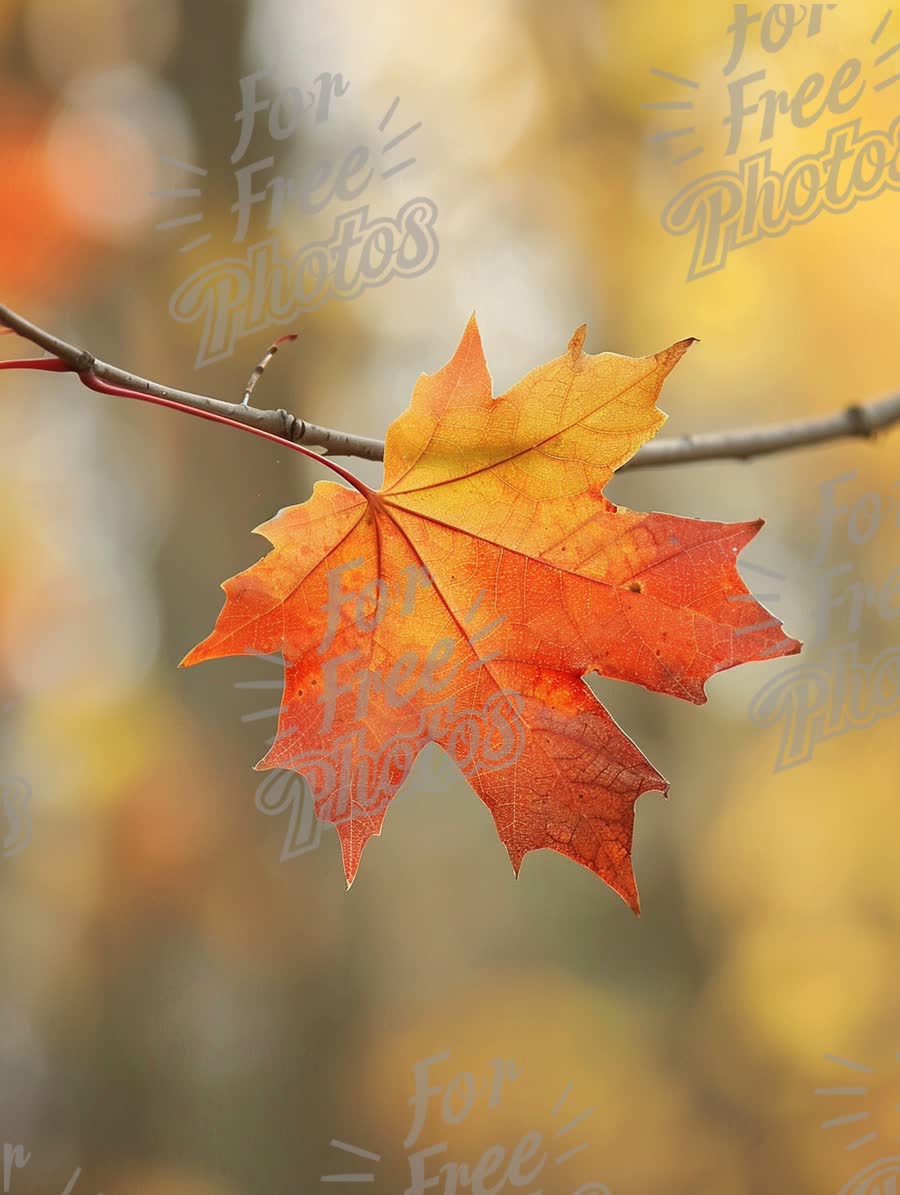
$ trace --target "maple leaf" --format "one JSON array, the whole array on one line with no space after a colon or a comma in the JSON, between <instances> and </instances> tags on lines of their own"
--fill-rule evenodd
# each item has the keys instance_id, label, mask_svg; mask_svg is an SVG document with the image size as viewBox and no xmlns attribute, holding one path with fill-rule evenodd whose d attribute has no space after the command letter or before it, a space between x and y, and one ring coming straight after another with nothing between
<instances>
[{"instance_id":1,"label":"maple leaf","mask_svg":"<svg viewBox=\"0 0 900 1195\"><path fill-rule=\"evenodd\" d=\"M736 569L737 556L764 521L727 524L657 513L639 514L613 504L602 493L611 476L666 420L655 404L664 380L693 342L687 339L644 359L583 352L584 326L574 333L565 354L536 369L496 399L473 316L451 361L435 374L420 376L409 407L386 433L384 484L377 492L331 464L354 487L319 481L309 501L283 510L259 529L275 550L223 585L227 599L212 634L185 657L184 665L229 655L281 652L286 670L278 736L257 769L286 768L306 776L319 818L337 825L348 884L353 882L366 841L380 833L386 809L425 743L436 742L449 753L490 811L516 873L529 850L551 848L591 869L638 911L631 855L635 801L646 790L666 792L668 785L592 694L583 677L591 671L696 703L705 702L704 684L713 674L747 661L796 653L800 647L750 595Z\"/></svg>"}]
</instances>

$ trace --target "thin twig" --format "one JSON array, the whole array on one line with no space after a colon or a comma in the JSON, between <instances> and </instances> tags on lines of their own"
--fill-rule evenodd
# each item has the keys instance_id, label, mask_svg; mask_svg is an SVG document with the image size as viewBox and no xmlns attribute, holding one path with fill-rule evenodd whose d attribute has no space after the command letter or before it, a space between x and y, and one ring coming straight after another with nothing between
<instances>
[{"instance_id":1,"label":"thin twig","mask_svg":"<svg viewBox=\"0 0 900 1195\"><path fill-rule=\"evenodd\" d=\"M296 341L297 333L290 333L277 338L269 348L264 356L251 373L242 401L242 405L247 406L255 386L282 343Z\"/></svg>"},{"instance_id":2,"label":"thin twig","mask_svg":"<svg viewBox=\"0 0 900 1195\"><path fill-rule=\"evenodd\" d=\"M383 460L384 442L311 424L282 409L269 411L167 387L108 364L52 335L0 304L0 323L53 355L56 361L0 362L0 369L18 367L77 372L89 386L92 378L111 387L118 387L160 404L177 407L231 426L240 426L277 441L315 446L332 456L350 456L371 460ZM746 460L769 454L803 448L843 438L870 438L900 422L900 394L863 404L855 404L830 416L716 433L706 433L674 438L658 438L647 444L619 470L717 460ZM277 340L257 371L263 367L278 344Z\"/></svg>"}]
</instances>

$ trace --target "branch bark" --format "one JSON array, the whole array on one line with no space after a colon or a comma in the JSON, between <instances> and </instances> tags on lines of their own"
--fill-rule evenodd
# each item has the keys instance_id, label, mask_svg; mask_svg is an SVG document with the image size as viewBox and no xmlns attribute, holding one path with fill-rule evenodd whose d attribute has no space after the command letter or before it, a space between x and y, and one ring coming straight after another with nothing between
<instances>
[{"instance_id":1,"label":"branch bark","mask_svg":"<svg viewBox=\"0 0 900 1195\"><path fill-rule=\"evenodd\" d=\"M384 442L309 423L282 409L264 410L165 386L106 363L48 332L0 304L0 323L50 354L68 370L78 373L88 386L93 378L102 385L91 388L111 387L233 425L239 425L269 438L295 445L313 446L329 456L350 456L370 460L383 460ZM900 393L864 404L854 404L830 416L740 429L733 431L653 439L618 471L714 460L748 460L765 455L808 447L837 439L857 437L870 438L900 422ZM27 362L0 362L0 367L40 368Z\"/></svg>"}]
</instances>

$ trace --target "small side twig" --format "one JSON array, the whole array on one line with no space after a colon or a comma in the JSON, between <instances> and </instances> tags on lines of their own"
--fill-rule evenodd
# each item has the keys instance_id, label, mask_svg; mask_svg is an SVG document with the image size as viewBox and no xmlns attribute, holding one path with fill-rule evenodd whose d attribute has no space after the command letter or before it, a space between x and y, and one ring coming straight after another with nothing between
<instances>
[{"instance_id":1,"label":"small side twig","mask_svg":"<svg viewBox=\"0 0 900 1195\"><path fill-rule=\"evenodd\" d=\"M277 338L269 348L264 356L251 373L241 404L247 407L254 388L267 366L278 351L278 347L283 343L296 341L298 333L290 333Z\"/></svg>"}]
</instances>

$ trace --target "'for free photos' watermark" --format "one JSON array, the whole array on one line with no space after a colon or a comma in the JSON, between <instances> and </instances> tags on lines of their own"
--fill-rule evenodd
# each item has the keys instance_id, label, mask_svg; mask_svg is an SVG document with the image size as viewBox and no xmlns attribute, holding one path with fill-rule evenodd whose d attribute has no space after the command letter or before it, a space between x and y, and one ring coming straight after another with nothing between
<instances>
[{"instance_id":1,"label":"'for free photos' watermark","mask_svg":"<svg viewBox=\"0 0 900 1195\"><path fill-rule=\"evenodd\" d=\"M839 1081L832 1086L818 1088L815 1093L827 1101L829 1116L820 1124L823 1129L843 1135L847 1140L844 1149L855 1154L860 1150L870 1154L880 1135L873 1123L872 1110L865 1106L871 1095L868 1076L873 1075L873 1068L850 1059L828 1054L824 1058L830 1067L830 1073ZM897 1195L900 1185L900 1158L896 1146L890 1155L883 1155L865 1165L852 1176L840 1190L839 1195ZM900 1074L900 1050L893 1059L895 1072ZM900 1141L900 1137L895 1133L893 1143ZM896 1089L900 1096L900 1083Z\"/></svg>"},{"instance_id":2,"label":"'for free photos' watermark","mask_svg":"<svg viewBox=\"0 0 900 1195\"><path fill-rule=\"evenodd\" d=\"M735 158L734 169L716 169L690 181L665 205L660 223L672 236L694 236L688 282L723 268L730 254L765 237L777 237L827 211L837 214L849 211L859 202L876 198L886 190L900 190L900 116L886 129L863 129L861 118L850 116L870 87L876 94L900 83L897 52L900 47L888 34L893 10L885 9L873 24L869 38L828 76L816 70L783 89L768 85L768 67L750 71L740 69L751 37L766 56L780 55L803 39L815 39L841 19L837 3L777 4L756 11L747 4L733 4L733 20L726 30L731 39L722 71L727 102L725 158ZM701 83L654 67L652 74L666 81L675 97L642 105L672 116L670 126L652 137L674 147L676 166L701 158L710 146L698 142L696 118ZM815 151L798 155L778 169L773 164L773 151L783 142L814 126L824 127Z\"/></svg>"},{"instance_id":3,"label":"'for free photos' watermark","mask_svg":"<svg viewBox=\"0 0 900 1195\"><path fill-rule=\"evenodd\" d=\"M316 126L328 122L350 87L341 74L321 73L311 89L286 88L269 99L262 94L270 75L264 69L240 79L241 106L235 116L240 131L230 160L236 197L230 209L235 218L233 244L246 245L254 209L265 215L268 237L246 246L242 254L223 256L196 269L172 294L168 311L176 321L199 325L198 368L231 356L239 339L275 325L283 325L323 305L330 298L347 301L394 278L420 277L436 263L439 247L435 228L438 212L435 202L421 195L408 199L393 215L371 216L368 203L359 203L376 178L387 180L416 165L411 146L422 122L404 126L396 96L378 121L373 138L377 145L356 144L338 160L323 158L308 162L297 177L277 174L275 152L248 162L247 153L256 132L263 128L272 149L295 134L303 121ZM357 205L333 216L331 233L284 256L277 231L289 215L329 213L348 204ZM211 241L212 232L195 233L204 211L190 210L157 223L158 230L189 233L178 252L188 254ZM167 158L168 163L193 177L195 186L172 188L157 194L177 202L189 200L194 209L202 200L207 168Z\"/></svg>"},{"instance_id":4,"label":"'for free photos' watermark","mask_svg":"<svg viewBox=\"0 0 900 1195\"><path fill-rule=\"evenodd\" d=\"M816 572L814 592L815 634L804 649L805 660L796 666L783 670L757 692L750 704L750 717L757 724L781 729L774 772L807 762L819 744L846 732L867 728L880 719L900 712L900 646L888 646L868 662L862 656L863 615L893 623L900 619L900 478L886 495L873 490L852 491L857 474L854 470L824 481L819 488L817 543L812 565ZM873 584L854 577L854 561L840 557L877 539L886 568ZM783 582L785 576L748 562L747 567L774 581ZM822 653L811 650L835 633L840 641ZM779 593L759 594L758 600L777 604ZM837 553L837 562L827 563Z\"/></svg>"},{"instance_id":5,"label":"'for free photos' watermark","mask_svg":"<svg viewBox=\"0 0 900 1195\"><path fill-rule=\"evenodd\" d=\"M475 658L461 658L459 640L448 636L421 649L404 652L387 668L360 666L364 651L390 611L402 621L415 615L421 592L433 589L433 579L426 568L414 564L402 571L402 583L396 591L384 577L370 580L357 589L347 586L347 576L363 568L365 561L360 557L327 570L326 626L316 653L323 661L308 683L317 690L314 701L296 709L289 703L244 716L245 721L285 714L287 723L270 743L286 743L296 734L308 739L310 730L323 747L293 754L280 762L288 766L266 772L255 793L255 807L268 816L290 814L280 856L282 861L313 851L321 841L321 818L335 825L361 815L381 814L408 775L419 752L429 742L439 742L465 777L511 768L520 760L526 745L522 697L512 690L495 690L480 704L461 703L454 682L487 666L500 652L481 654L473 649L501 628L507 616L485 620L481 611L488 590L479 592L461 621ZM416 724L376 741L367 723L371 705L377 698L402 721L404 708L413 700L418 711ZM271 679L237 682L237 687L253 689L281 688L281 682ZM349 651L335 651L339 635L349 631L354 644ZM309 724L310 709L322 707L313 724ZM265 660L284 665L280 656L263 656ZM292 724L294 716L304 718L303 725Z\"/></svg>"},{"instance_id":6,"label":"'for free photos' watermark","mask_svg":"<svg viewBox=\"0 0 900 1195\"><path fill-rule=\"evenodd\" d=\"M14 1178L16 1171L25 1170L31 1160L31 1152L26 1150L22 1143L3 1143L3 1184L2 1189L3 1195L14 1195ZM61 1190L59 1195L73 1195L83 1171L79 1165L72 1173Z\"/></svg>"},{"instance_id":7,"label":"'for free photos' watermark","mask_svg":"<svg viewBox=\"0 0 900 1195\"><path fill-rule=\"evenodd\" d=\"M474 1195L498 1195L523 1187L537 1195L546 1190L574 1195L611 1195L608 1186L592 1181L573 1190L565 1179L565 1163L588 1147L586 1143L571 1145L573 1131L593 1112L593 1108L573 1114L566 1106L573 1087L570 1083L551 1105L551 1116L559 1122L545 1147L544 1135L535 1129L525 1133L516 1143L504 1139L489 1147L479 1158L466 1161L451 1158L448 1140L426 1145L421 1144L425 1124L438 1113L444 1129L461 1125L474 1114L485 1116L500 1106L509 1085L520 1080L520 1069L512 1059L495 1058L480 1075L465 1071L454 1072L446 1067L452 1051L445 1051L413 1064L412 1124L402 1146L409 1168L410 1182L402 1195L456 1195L467 1188ZM330 1146L354 1159L354 1165L382 1162L382 1155L333 1138ZM374 1166L368 1171L322 1175L322 1183L345 1184L375 1183L376 1175Z\"/></svg>"}]
</instances>

